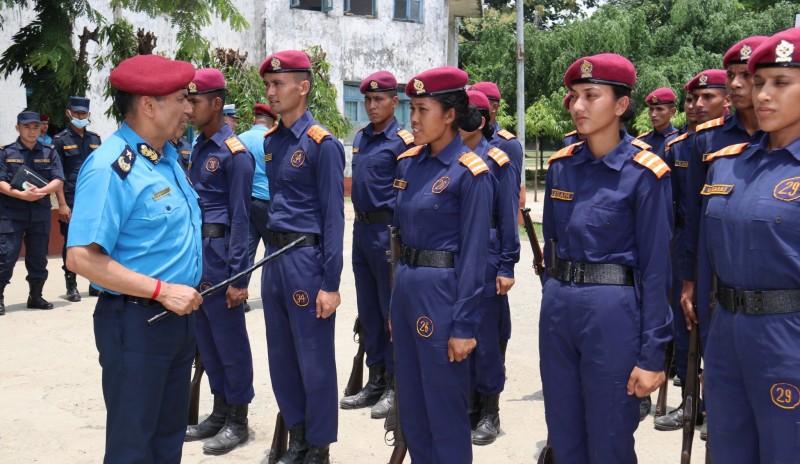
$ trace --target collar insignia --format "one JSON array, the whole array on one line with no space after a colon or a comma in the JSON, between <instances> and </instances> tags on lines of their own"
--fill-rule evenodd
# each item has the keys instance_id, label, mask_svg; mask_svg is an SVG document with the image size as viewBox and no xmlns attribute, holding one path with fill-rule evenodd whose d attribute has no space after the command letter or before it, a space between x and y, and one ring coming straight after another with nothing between
<instances>
[{"instance_id":1,"label":"collar insignia","mask_svg":"<svg viewBox=\"0 0 800 464\"><path fill-rule=\"evenodd\" d=\"M154 164L158 164L160 156L152 147L145 143L141 143L137 145L138 152Z\"/></svg>"}]
</instances>

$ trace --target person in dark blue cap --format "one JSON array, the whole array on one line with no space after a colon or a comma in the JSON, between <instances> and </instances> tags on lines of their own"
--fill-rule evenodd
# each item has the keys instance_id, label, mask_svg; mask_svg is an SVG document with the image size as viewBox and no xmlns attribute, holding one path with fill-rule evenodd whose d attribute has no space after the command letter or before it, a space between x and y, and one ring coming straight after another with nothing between
<instances>
[{"instance_id":1,"label":"person in dark blue cap","mask_svg":"<svg viewBox=\"0 0 800 464\"><path fill-rule=\"evenodd\" d=\"M64 239L64 245L62 249L63 269L65 273L66 289L66 300L74 302L81 301L81 296L77 287L76 274L68 269L66 265L66 244L68 240L69 223L71 218L76 184L79 172L86 159L101 143L101 137L96 133L85 128L90 124L90 100L84 97L70 96L66 116L70 122L66 129L55 136L53 140L53 145L61 160L65 176L64 184L56 193L59 205L58 211L60 231Z\"/></svg>"},{"instance_id":2,"label":"person in dark blue cap","mask_svg":"<svg viewBox=\"0 0 800 464\"><path fill-rule=\"evenodd\" d=\"M0 315L5 314L3 291L9 283L23 243L26 247L25 263L28 273L27 279L30 287L30 294L27 303L27 308L52 309L53 305L42 298L42 290L48 275L47 268L47 253L50 229L50 202L49 195L59 189L64 178L60 160L51 146L45 146L38 142L41 122L39 113L24 110L18 115L16 129L20 135L15 142L0 148L0 219L0 302ZM22 168L31 170L45 181L46 185L38 187L29 183L12 185L15 176Z\"/></svg>"}]
</instances>

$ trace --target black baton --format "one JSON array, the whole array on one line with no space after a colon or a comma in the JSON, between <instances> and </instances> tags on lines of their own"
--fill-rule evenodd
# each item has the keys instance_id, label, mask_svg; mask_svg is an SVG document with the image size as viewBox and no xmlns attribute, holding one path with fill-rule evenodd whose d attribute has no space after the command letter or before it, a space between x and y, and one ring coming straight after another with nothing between
<instances>
[{"instance_id":1,"label":"black baton","mask_svg":"<svg viewBox=\"0 0 800 464\"><path fill-rule=\"evenodd\" d=\"M267 256L257 262L252 266L246 270L223 281L201 292L200 295L204 297L212 294L218 290L227 286L233 282L242 278L253 272L267 263L290 250L305 240L305 237L299 237L282 248ZM147 324L151 326L173 313L172 311L166 310L158 314L147 320Z\"/></svg>"}]
</instances>

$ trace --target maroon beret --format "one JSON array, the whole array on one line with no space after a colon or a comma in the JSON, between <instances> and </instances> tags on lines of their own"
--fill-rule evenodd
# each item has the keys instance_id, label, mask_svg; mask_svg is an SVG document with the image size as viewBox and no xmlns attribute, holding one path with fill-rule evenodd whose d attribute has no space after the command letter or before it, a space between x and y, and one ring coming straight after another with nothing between
<instances>
[{"instance_id":1,"label":"maroon beret","mask_svg":"<svg viewBox=\"0 0 800 464\"><path fill-rule=\"evenodd\" d=\"M737 64L747 64L752 52L769 37L764 36L751 36L737 43L726 52L723 58L723 68L727 69L730 65Z\"/></svg>"},{"instance_id":2,"label":"maroon beret","mask_svg":"<svg viewBox=\"0 0 800 464\"><path fill-rule=\"evenodd\" d=\"M388 71L382 70L374 73L366 77L362 82L360 86L360 91L363 95L367 92L381 92L395 90L397 89L397 81L394 75Z\"/></svg>"},{"instance_id":3,"label":"maroon beret","mask_svg":"<svg viewBox=\"0 0 800 464\"><path fill-rule=\"evenodd\" d=\"M572 96L571 93L568 92L564 97L562 103L564 109L569 110L569 106L571 101Z\"/></svg>"},{"instance_id":4,"label":"maroon beret","mask_svg":"<svg viewBox=\"0 0 800 464\"><path fill-rule=\"evenodd\" d=\"M276 120L278 119L278 116L272 111L270 105L259 103L254 105L253 109L254 115L267 115Z\"/></svg>"},{"instance_id":5,"label":"maroon beret","mask_svg":"<svg viewBox=\"0 0 800 464\"><path fill-rule=\"evenodd\" d=\"M676 102L676 96L671 88L662 87L655 90L648 95L645 99L645 103L649 105L669 104Z\"/></svg>"},{"instance_id":6,"label":"maroon beret","mask_svg":"<svg viewBox=\"0 0 800 464\"><path fill-rule=\"evenodd\" d=\"M631 89L634 87L636 80L636 71L633 64L626 58L617 54L606 53L578 59L570 66L564 76L564 83L569 89L575 84L589 82L610 85L622 86Z\"/></svg>"},{"instance_id":7,"label":"maroon beret","mask_svg":"<svg viewBox=\"0 0 800 464\"><path fill-rule=\"evenodd\" d=\"M501 94L499 89L497 85L492 82L485 81L473 84L469 89L483 92L489 99L497 100L501 100Z\"/></svg>"},{"instance_id":8,"label":"maroon beret","mask_svg":"<svg viewBox=\"0 0 800 464\"><path fill-rule=\"evenodd\" d=\"M297 50L285 50L273 54L267 57L261 66L259 72L262 77L265 73L302 72L311 72L311 63L309 58L304 52Z\"/></svg>"},{"instance_id":9,"label":"maroon beret","mask_svg":"<svg viewBox=\"0 0 800 464\"><path fill-rule=\"evenodd\" d=\"M479 109L483 109L490 110L490 105L488 97L482 92L477 90L467 90L467 94L469 99L469 104L474 106Z\"/></svg>"},{"instance_id":10,"label":"maroon beret","mask_svg":"<svg viewBox=\"0 0 800 464\"><path fill-rule=\"evenodd\" d=\"M707 88L725 88L727 73L725 70L717 69L703 70L699 73L686 84L685 89L690 92L698 89Z\"/></svg>"},{"instance_id":11,"label":"maroon beret","mask_svg":"<svg viewBox=\"0 0 800 464\"><path fill-rule=\"evenodd\" d=\"M757 49L752 53L748 63L748 69L752 74L757 68L766 67L800 67L800 28L795 27L778 33L770 37L761 43Z\"/></svg>"},{"instance_id":12,"label":"maroon beret","mask_svg":"<svg viewBox=\"0 0 800 464\"><path fill-rule=\"evenodd\" d=\"M49 120L49 115L41 112L40 117L41 122L48 122Z\"/></svg>"},{"instance_id":13,"label":"maroon beret","mask_svg":"<svg viewBox=\"0 0 800 464\"><path fill-rule=\"evenodd\" d=\"M447 66L443 66L427 70L413 77L407 84L405 88L405 93L410 97L424 97L455 92L464 90L469 78L466 72L458 68Z\"/></svg>"},{"instance_id":14,"label":"maroon beret","mask_svg":"<svg viewBox=\"0 0 800 464\"><path fill-rule=\"evenodd\" d=\"M136 95L155 96L164 96L185 88L194 77L195 69L193 65L185 61L171 60L158 55L137 55L121 62L111 73L109 78L112 86L121 91Z\"/></svg>"},{"instance_id":15,"label":"maroon beret","mask_svg":"<svg viewBox=\"0 0 800 464\"><path fill-rule=\"evenodd\" d=\"M193 79L188 85L188 93L191 95L197 95L220 90L224 90L226 86L225 78L223 74L220 70L213 68L203 68L197 70Z\"/></svg>"}]
</instances>

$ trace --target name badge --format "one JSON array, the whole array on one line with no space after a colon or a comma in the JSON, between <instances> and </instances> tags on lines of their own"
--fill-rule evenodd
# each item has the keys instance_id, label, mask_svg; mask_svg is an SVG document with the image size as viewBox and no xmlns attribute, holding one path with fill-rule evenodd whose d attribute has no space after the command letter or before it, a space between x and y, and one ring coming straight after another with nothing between
<instances>
[{"instance_id":1,"label":"name badge","mask_svg":"<svg viewBox=\"0 0 800 464\"><path fill-rule=\"evenodd\" d=\"M551 198L566 201L572 201L574 198L574 192L562 191L563 190L551 189Z\"/></svg>"},{"instance_id":2,"label":"name badge","mask_svg":"<svg viewBox=\"0 0 800 464\"><path fill-rule=\"evenodd\" d=\"M407 185L407 181L406 181L399 179L395 179L393 182L393 187L397 189L406 189Z\"/></svg>"},{"instance_id":3,"label":"name badge","mask_svg":"<svg viewBox=\"0 0 800 464\"><path fill-rule=\"evenodd\" d=\"M74 145L66 145L62 148L65 150L75 149L79 147L78 146L77 144L72 144Z\"/></svg>"},{"instance_id":4,"label":"name badge","mask_svg":"<svg viewBox=\"0 0 800 464\"><path fill-rule=\"evenodd\" d=\"M706 196L715 195L727 195L731 193L735 185L725 184L716 184L708 185L710 184L705 184L702 189L701 194Z\"/></svg>"},{"instance_id":5,"label":"name badge","mask_svg":"<svg viewBox=\"0 0 800 464\"><path fill-rule=\"evenodd\" d=\"M355 154L359 153L360 149L359 147L355 147L352 149L352 153Z\"/></svg>"},{"instance_id":6,"label":"name badge","mask_svg":"<svg viewBox=\"0 0 800 464\"><path fill-rule=\"evenodd\" d=\"M153 200L158 200L163 197L167 195L171 192L171 187L168 187L156 193L152 196Z\"/></svg>"},{"instance_id":7,"label":"name badge","mask_svg":"<svg viewBox=\"0 0 800 464\"><path fill-rule=\"evenodd\" d=\"M264 160L265 162L269 162L272 161L273 157L273 154L271 153L269 153L264 155Z\"/></svg>"},{"instance_id":8,"label":"name badge","mask_svg":"<svg viewBox=\"0 0 800 464\"><path fill-rule=\"evenodd\" d=\"M684 161L676 160L675 163L675 167L686 168L688 168L689 163L687 162L689 161Z\"/></svg>"}]
</instances>

